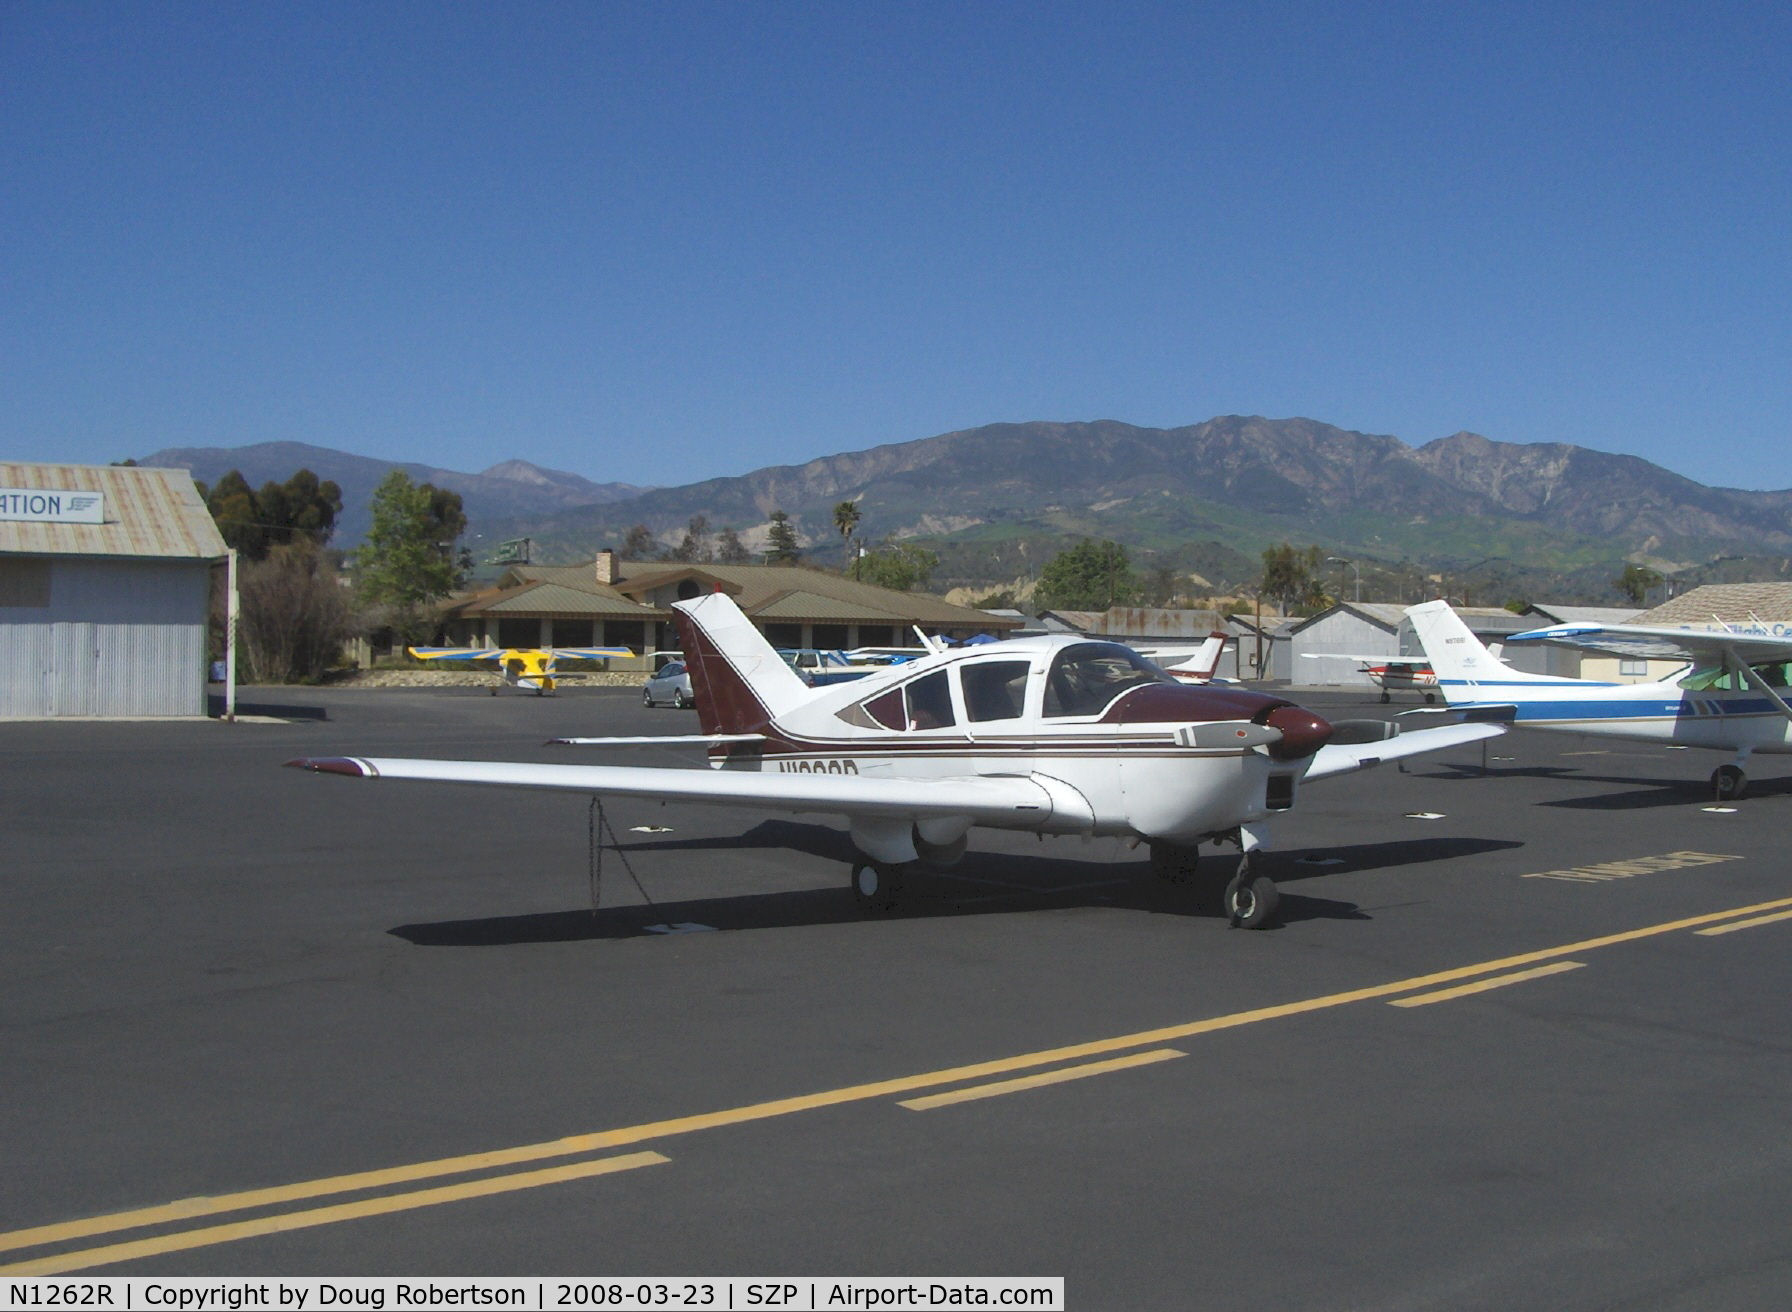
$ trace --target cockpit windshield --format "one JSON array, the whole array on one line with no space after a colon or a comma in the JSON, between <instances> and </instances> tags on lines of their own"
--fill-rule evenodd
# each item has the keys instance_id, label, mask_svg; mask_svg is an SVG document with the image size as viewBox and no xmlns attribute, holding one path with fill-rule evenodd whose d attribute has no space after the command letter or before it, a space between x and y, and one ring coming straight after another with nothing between
<instances>
[{"instance_id":1,"label":"cockpit windshield","mask_svg":"<svg viewBox=\"0 0 1792 1312\"><path fill-rule=\"evenodd\" d=\"M1090 642L1067 647L1054 657L1047 676L1043 712L1048 717L1090 716L1100 714L1120 694L1132 688L1155 683L1175 684L1172 676L1128 648L1112 643Z\"/></svg>"}]
</instances>

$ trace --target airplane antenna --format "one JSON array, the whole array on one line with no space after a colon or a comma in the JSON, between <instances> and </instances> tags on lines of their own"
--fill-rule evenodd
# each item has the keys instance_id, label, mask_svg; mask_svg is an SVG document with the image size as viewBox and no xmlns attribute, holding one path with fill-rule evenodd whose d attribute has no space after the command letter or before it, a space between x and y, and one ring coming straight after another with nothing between
<instances>
[{"instance_id":1,"label":"airplane antenna","mask_svg":"<svg viewBox=\"0 0 1792 1312\"><path fill-rule=\"evenodd\" d=\"M945 650L944 644L926 634L918 625L913 625L912 630L916 635L925 650L932 654L939 654Z\"/></svg>"}]
</instances>

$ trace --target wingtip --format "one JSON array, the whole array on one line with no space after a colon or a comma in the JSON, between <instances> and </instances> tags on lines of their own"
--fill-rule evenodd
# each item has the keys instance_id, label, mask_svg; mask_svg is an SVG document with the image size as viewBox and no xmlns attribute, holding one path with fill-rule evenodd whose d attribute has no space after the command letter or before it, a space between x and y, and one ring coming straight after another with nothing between
<instances>
[{"instance_id":1,"label":"wingtip","mask_svg":"<svg viewBox=\"0 0 1792 1312\"><path fill-rule=\"evenodd\" d=\"M365 778L377 777L377 773L370 763L354 758L296 758L283 763L287 768L299 768L321 773L332 773L350 777Z\"/></svg>"}]
</instances>

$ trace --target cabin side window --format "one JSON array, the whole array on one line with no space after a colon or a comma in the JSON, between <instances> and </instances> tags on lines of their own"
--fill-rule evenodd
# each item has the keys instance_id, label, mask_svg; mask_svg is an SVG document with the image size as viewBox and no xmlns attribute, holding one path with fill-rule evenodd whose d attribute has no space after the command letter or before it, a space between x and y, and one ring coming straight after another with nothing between
<instances>
[{"instance_id":1,"label":"cabin side window","mask_svg":"<svg viewBox=\"0 0 1792 1312\"><path fill-rule=\"evenodd\" d=\"M1020 718L1024 713L1029 661L1004 660L975 663L961 667L961 688L968 721L974 722L994 721Z\"/></svg>"},{"instance_id":2,"label":"cabin side window","mask_svg":"<svg viewBox=\"0 0 1792 1312\"><path fill-rule=\"evenodd\" d=\"M907 712L907 728L914 730L952 727L956 722L946 671L940 670L906 684L904 688Z\"/></svg>"}]
</instances>

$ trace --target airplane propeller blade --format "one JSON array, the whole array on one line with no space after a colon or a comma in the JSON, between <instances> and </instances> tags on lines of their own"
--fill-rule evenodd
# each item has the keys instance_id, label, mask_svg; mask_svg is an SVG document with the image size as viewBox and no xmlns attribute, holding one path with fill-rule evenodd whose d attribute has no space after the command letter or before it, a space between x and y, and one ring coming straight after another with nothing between
<instances>
[{"instance_id":1,"label":"airplane propeller blade","mask_svg":"<svg viewBox=\"0 0 1792 1312\"><path fill-rule=\"evenodd\" d=\"M1401 727L1395 722L1376 719L1355 719L1332 721L1333 735L1330 742L1340 745L1356 745L1387 740L1397 736Z\"/></svg>"}]
</instances>

